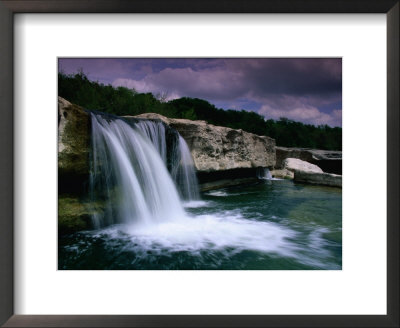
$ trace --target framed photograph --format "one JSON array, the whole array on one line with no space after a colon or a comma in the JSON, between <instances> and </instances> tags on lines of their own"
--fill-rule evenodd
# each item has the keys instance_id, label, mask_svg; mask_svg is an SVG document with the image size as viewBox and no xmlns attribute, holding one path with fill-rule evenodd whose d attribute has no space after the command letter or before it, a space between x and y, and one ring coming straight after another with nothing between
<instances>
[{"instance_id":1,"label":"framed photograph","mask_svg":"<svg viewBox=\"0 0 400 328\"><path fill-rule=\"evenodd\" d=\"M342 270L342 265L342 132L341 128L342 88L342 58L106 58L58 58L59 135L58 148L58 270ZM308 88L297 82L308 78Z\"/></svg>"},{"instance_id":2,"label":"framed photograph","mask_svg":"<svg viewBox=\"0 0 400 328\"><path fill-rule=\"evenodd\" d=\"M0 1L1 43L1 126L0 189L2 217L0 221L0 323L6 327L69 326L73 327L206 326L324 327L331 326L366 327L398 327L399 290L398 286L399 108L399 1L315 1L201 3L116 1L5 1Z\"/></svg>"}]
</instances>

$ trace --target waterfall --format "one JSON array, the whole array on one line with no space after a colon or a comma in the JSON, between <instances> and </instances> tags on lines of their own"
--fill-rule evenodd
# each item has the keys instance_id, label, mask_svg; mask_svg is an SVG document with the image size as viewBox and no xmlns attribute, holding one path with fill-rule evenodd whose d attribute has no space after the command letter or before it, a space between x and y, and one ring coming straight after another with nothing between
<instances>
[{"instance_id":1,"label":"waterfall","mask_svg":"<svg viewBox=\"0 0 400 328\"><path fill-rule=\"evenodd\" d=\"M270 171L268 168L264 168L260 167L259 169L258 167L256 174L258 179L268 180L272 180L273 179Z\"/></svg>"},{"instance_id":2,"label":"waterfall","mask_svg":"<svg viewBox=\"0 0 400 328\"><path fill-rule=\"evenodd\" d=\"M117 223L124 223L145 224L168 221L184 217L185 215L176 187L166 167L162 154L166 154L165 139L161 141L160 126L141 122L138 127L132 127L123 120L118 118L103 116L99 114L91 113L92 135L92 167L90 179L90 194L94 208L100 202L106 209L93 216L93 226L98 228ZM147 137L140 131L147 130L152 137Z\"/></svg>"},{"instance_id":3,"label":"waterfall","mask_svg":"<svg viewBox=\"0 0 400 328\"><path fill-rule=\"evenodd\" d=\"M194 163L188 146L184 138L177 133L170 137L174 140L170 144L170 149L167 149L167 131L164 123L159 121L141 120L139 122L135 122L134 126L140 129L144 134L153 144L168 168L182 199L187 200L199 200L198 183Z\"/></svg>"},{"instance_id":4,"label":"waterfall","mask_svg":"<svg viewBox=\"0 0 400 328\"><path fill-rule=\"evenodd\" d=\"M183 137L179 135L178 144L177 148L175 146L174 156L171 174L180 192L182 198L186 200L199 200L198 186L197 178L194 167L194 163L189 149L187 144Z\"/></svg>"},{"instance_id":5,"label":"waterfall","mask_svg":"<svg viewBox=\"0 0 400 328\"><path fill-rule=\"evenodd\" d=\"M134 125L141 130L151 141L165 163L167 163L167 153L166 134L166 130L165 125L161 122L157 122L146 120L141 120Z\"/></svg>"}]
</instances>

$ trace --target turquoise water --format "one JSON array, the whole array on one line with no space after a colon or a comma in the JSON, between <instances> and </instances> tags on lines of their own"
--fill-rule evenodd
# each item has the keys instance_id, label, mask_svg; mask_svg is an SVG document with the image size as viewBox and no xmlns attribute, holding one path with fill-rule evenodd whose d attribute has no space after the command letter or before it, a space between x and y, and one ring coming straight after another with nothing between
<instances>
[{"instance_id":1,"label":"turquoise water","mask_svg":"<svg viewBox=\"0 0 400 328\"><path fill-rule=\"evenodd\" d=\"M342 266L342 189L298 184L288 180L269 180L250 185L206 192L201 195L202 200L185 204L186 217L150 225L115 225L99 230L82 232L59 237L59 269L96 270L110 269L123 270L162 270L166 269L179 270L308 270L318 269L340 270Z\"/></svg>"}]
</instances>

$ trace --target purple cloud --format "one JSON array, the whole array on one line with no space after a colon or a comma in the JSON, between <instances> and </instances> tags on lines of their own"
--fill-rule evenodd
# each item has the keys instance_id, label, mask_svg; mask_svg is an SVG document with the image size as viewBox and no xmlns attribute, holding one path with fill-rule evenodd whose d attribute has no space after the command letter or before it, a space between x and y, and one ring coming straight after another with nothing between
<instances>
[{"instance_id":1,"label":"purple cloud","mask_svg":"<svg viewBox=\"0 0 400 328\"><path fill-rule=\"evenodd\" d=\"M170 99L182 97L194 97L201 98L224 108L242 109L255 111L267 118L275 118L284 117L312 124L327 124L333 126L341 126L342 72L341 58L287 58L221 59L176 59L172 58L164 59L142 58L144 59L60 59L60 68L67 73L72 73L80 67L88 74L89 78L105 83L133 88L139 92L167 93Z\"/></svg>"}]
</instances>

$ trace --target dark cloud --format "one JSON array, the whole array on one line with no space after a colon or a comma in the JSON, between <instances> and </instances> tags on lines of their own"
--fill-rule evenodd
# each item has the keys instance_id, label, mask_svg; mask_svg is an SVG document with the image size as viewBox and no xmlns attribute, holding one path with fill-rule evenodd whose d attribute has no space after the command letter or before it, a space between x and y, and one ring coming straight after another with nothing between
<instances>
[{"instance_id":1,"label":"dark cloud","mask_svg":"<svg viewBox=\"0 0 400 328\"><path fill-rule=\"evenodd\" d=\"M228 70L240 72L243 76L243 81L249 88L251 92L261 97L265 95L277 94L300 95L320 95L341 92L341 59L251 59L249 60L229 60L226 65Z\"/></svg>"}]
</instances>

